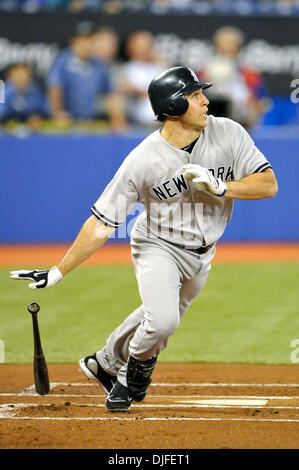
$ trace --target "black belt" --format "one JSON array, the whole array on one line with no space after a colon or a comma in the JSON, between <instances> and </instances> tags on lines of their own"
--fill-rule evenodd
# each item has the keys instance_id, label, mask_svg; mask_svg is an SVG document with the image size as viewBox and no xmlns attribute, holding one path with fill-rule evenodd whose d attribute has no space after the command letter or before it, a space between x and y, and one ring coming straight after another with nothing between
<instances>
[{"instance_id":1,"label":"black belt","mask_svg":"<svg viewBox=\"0 0 299 470\"><path fill-rule=\"evenodd\" d=\"M173 243L170 243L173 245L182 249L183 249L194 252L194 253L199 254L203 254L209 251L209 250L214 244L214 243L207 246L204 246L197 248L186 247L185 245L181 245Z\"/></svg>"}]
</instances>

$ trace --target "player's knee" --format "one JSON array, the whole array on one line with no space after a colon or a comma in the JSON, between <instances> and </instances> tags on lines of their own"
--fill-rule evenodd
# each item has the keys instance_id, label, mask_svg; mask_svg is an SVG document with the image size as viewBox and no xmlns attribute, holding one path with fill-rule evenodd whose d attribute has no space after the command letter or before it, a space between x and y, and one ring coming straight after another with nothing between
<instances>
[{"instance_id":1,"label":"player's knee","mask_svg":"<svg viewBox=\"0 0 299 470\"><path fill-rule=\"evenodd\" d=\"M179 310L174 310L170 312L161 312L159 316L158 316L152 321L148 323L147 328L149 333L154 335L160 341L164 340L174 333L174 331L178 328L180 320Z\"/></svg>"}]
</instances>

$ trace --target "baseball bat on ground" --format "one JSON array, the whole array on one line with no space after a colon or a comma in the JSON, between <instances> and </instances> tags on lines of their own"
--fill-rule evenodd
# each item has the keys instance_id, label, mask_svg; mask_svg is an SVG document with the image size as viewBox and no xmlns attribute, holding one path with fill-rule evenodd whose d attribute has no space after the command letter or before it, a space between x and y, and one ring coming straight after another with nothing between
<instances>
[{"instance_id":1,"label":"baseball bat on ground","mask_svg":"<svg viewBox=\"0 0 299 470\"><path fill-rule=\"evenodd\" d=\"M50 389L49 379L46 361L42 348L39 330L38 320L37 315L40 309L39 303L33 302L28 306L28 310L32 317L33 332L34 346L34 370L35 388L37 393L41 395L45 395L49 393Z\"/></svg>"}]
</instances>

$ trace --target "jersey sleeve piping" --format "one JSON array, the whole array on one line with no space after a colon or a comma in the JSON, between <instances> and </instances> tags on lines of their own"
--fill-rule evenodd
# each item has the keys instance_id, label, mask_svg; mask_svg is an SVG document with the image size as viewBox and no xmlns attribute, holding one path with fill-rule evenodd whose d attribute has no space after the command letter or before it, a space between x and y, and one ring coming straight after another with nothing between
<instances>
[{"instance_id":1,"label":"jersey sleeve piping","mask_svg":"<svg viewBox=\"0 0 299 470\"><path fill-rule=\"evenodd\" d=\"M91 211L94 215L106 225L110 227L116 228L120 227L121 223L112 221L98 211L95 206L92 206Z\"/></svg>"},{"instance_id":2,"label":"jersey sleeve piping","mask_svg":"<svg viewBox=\"0 0 299 470\"><path fill-rule=\"evenodd\" d=\"M272 169L271 164L270 166L269 162L265 162L265 163L259 166L253 173L262 172L266 171L265 170L270 168L271 169Z\"/></svg>"}]
</instances>

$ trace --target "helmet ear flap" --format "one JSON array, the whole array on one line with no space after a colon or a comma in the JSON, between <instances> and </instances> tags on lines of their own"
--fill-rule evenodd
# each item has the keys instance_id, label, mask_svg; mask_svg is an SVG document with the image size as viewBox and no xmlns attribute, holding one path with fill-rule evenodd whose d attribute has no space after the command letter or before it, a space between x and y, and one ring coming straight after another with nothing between
<instances>
[{"instance_id":1,"label":"helmet ear flap","mask_svg":"<svg viewBox=\"0 0 299 470\"><path fill-rule=\"evenodd\" d=\"M175 100L171 100L167 107L168 109L166 115L176 117L180 116L186 112L188 108L189 104L189 103L185 96L184 95L180 95L175 98Z\"/></svg>"}]
</instances>

